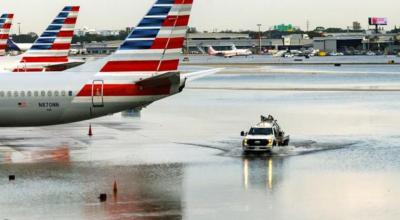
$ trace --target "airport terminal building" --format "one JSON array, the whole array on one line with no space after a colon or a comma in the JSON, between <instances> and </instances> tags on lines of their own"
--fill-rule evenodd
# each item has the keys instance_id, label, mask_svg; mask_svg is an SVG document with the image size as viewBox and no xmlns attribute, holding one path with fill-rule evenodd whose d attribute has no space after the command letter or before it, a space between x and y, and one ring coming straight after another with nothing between
<instances>
[{"instance_id":1,"label":"airport terminal building","mask_svg":"<svg viewBox=\"0 0 400 220\"><path fill-rule=\"evenodd\" d=\"M348 53L362 51L379 51L383 53L396 53L400 50L396 43L398 38L396 34L379 34L357 33L338 33L336 34L330 34L325 37L317 37L313 39L313 48L322 51L329 52L337 52Z\"/></svg>"},{"instance_id":2,"label":"airport terminal building","mask_svg":"<svg viewBox=\"0 0 400 220\"><path fill-rule=\"evenodd\" d=\"M294 34L285 36L281 39L270 39L266 38L258 39L251 38L249 34L227 33L191 33L187 35L184 51L193 54L206 54L209 46L213 47L217 50L229 50L233 44L240 49L250 49L254 52L258 52L261 46L261 51L274 50L284 50L289 49L296 50L304 48L312 48L329 53L341 52L351 54L356 54L362 51L379 51L382 53L398 53L400 49L396 42L400 40L396 34L381 34L355 33L338 33L330 34L324 37L317 37L310 39L307 35L299 34ZM122 41L109 41L107 42L95 42L73 45L73 48L81 51L86 54L93 55L103 55L110 54L118 48Z\"/></svg>"},{"instance_id":3,"label":"airport terminal building","mask_svg":"<svg viewBox=\"0 0 400 220\"><path fill-rule=\"evenodd\" d=\"M307 48L312 47L313 43L312 39L306 38L300 34L289 35L282 39L269 39L265 38L259 39L253 39L247 34L225 33L195 33L193 34L188 34L187 39L184 44L185 46L185 51L194 54L199 54L206 53L209 46L211 46L218 50L229 50L233 44L240 49L244 48L253 50L254 52L258 51L261 45L262 50L274 49L274 50ZM73 45L74 49L80 50L89 55L100 55L109 54L116 50L123 41L110 41L106 42L95 42Z\"/></svg>"},{"instance_id":4,"label":"airport terminal building","mask_svg":"<svg viewBox=\"0 0 400 220\"><path fill-rule=\"evenodd\" d=\"M269 39L265 38L259 39L253 39L247 34L223 33L194 33L192 34L188 34L187 41L185 42L186 50L192 53L204 53L210 45L211 46L218 50L229 50L233 44L240 49L252 49L254 52L259 50L261 45L262 50L268 50L272 49L276 50L289 49L298 49L306 47L312 47L312 39L306 38L301 34L297 34L289 35L281 39Z\"/></svg>"}]
</instances>

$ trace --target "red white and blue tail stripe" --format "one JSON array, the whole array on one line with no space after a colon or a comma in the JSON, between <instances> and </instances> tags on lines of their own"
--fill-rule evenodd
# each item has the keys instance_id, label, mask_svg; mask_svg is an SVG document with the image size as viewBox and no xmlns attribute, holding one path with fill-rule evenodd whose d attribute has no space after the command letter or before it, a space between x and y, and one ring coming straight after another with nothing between
<instances>
[{"instance_id":1,"label":"red white and blue tail stripe","mask_svg":"<svg viewBox=\"0 0 400 220\"><path fill-rule=\"evenodd\" d=\"M7 42L9 38L9 35L12 24L12 21L14 17L14 14L3 14L0 18L0 56L4 56L6 52L7 46Z\"/></svg>"},{"instance_id":2,"label":"red white and blue tail stripe","mask_svg":"<svg viewBox=\"0 0 400 220\"><path fill-rule=\"evenodd\" d=\"M137 27L132 31L120 47L115 54L111 55L103 67L100 72L109 74L120 73L159 74L177 70L179 63L179 57L181 53L190 16L193 0L157 0L147 14L141 21Z\"/></svg>"},{"instance_id":3,"label":"red white and blue tail stripe","mask_svg":"<svg viewBox=\"0 0 400 220\"><path fill-rule=\"evenodd\" d=\"M46 67L68 62L68 56L71 46L72 39L74 35L74 31L80 7L78 6L65 6L63 9L52 22L40 37L36 40L31 49L22 55L21 63L23 67L14 69L14 72L20 72L41 71L48 70Z\"/></svg>"},{"instance_id":4,"label":"red white and blue tail stripe","mask_svg":"<svg viewBox=\"0 0 400 220\"><path fill-rule=\"evenodd\" d=\"M156 0L156 2L134 30L129 35L115 53L101 60L95 61L95 64L87 64L82 68L87 71L91 71L95 68L100 71L95 77L102 76L102 84L95 84L92 80L87 83L77 95L73 101L77 103L89 103L93 102L93 96L97 94L101 96L104 103L125 103L128 107L131 102L143 102L145 105L161 98L169 96L178 92L180 84L180 77L178 71L179 59L182 49L192 7L193 0Z\"/></svg>"}]
</instances>

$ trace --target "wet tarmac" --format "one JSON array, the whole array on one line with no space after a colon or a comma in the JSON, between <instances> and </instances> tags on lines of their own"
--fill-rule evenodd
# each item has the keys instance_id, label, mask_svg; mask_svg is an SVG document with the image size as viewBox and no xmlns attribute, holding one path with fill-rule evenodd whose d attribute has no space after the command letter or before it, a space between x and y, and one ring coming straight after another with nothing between
<instances>
[{"instance_id":1,"label":"wet tarmac","mask_svg":"<svg viewBox=\"0 0 400 220\"><path fill-rule=\"evenodd\" d=\"M250 68L229 67L221 74L194 82L181 94L155 103L142 111L140 116L119 114L87 122L42 128L0 128L0 219L246 219L398 219L400 215L398 207L400 195L400 135L400 92L379 91L375 88L400 88L400 73L397 66L359 66L348 67L306 67L302 66L280 67L259 66ZM289 147L277 149L271 154L243 155L240 147L241 143L240 131L245 130L258 121L260 114L274 114L282 126L291 136L292 142ZM93 124L94 137L87 137L89 123ZM108 201L101 203L98 198L101 193L107 193ZM316 91L291 90L294 88L317 88ZM117 180L118 192L113 194L113 182ZM364 87L364 91L353 92L350 88ZM17 176L15 181L7 180L10 174ZM267 90L275 87L285 88L281 91ZM342 92L328 89L343 88ZM319 92L318 88L328 88Z\"/></svg>"}]
</instances>

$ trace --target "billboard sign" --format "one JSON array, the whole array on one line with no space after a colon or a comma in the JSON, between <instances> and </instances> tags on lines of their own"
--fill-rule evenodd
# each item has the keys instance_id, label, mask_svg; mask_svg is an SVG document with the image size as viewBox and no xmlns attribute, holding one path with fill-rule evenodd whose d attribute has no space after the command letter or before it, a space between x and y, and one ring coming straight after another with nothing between
<instances>
[{"instance_id":1,"label":"billboard sign","mask_svg":"<svg viewBox=\"0 0 400 220\"><path fill-rule=\"evenodd\" d=\"M387 19L388 18L378 17L370 17L369 20L369 25L386 25L388 24Z\"/></svg>"}]
</instances>

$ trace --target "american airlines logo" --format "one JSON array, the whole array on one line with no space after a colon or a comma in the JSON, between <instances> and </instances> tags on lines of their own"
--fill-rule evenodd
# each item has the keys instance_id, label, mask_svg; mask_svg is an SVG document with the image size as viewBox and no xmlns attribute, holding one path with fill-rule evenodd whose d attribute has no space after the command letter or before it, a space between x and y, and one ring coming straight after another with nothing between
<instances>
[{"instance_id":1,"label":"american airlines logo","mask_svg":"<svg viewBox=\"0 0 400 220\"><path fill-rule=\"evenodd\" d=\"M27 108L28 106L27 102L19 102L18 105L19 108Z\"/></svg>"}]
</instances>

